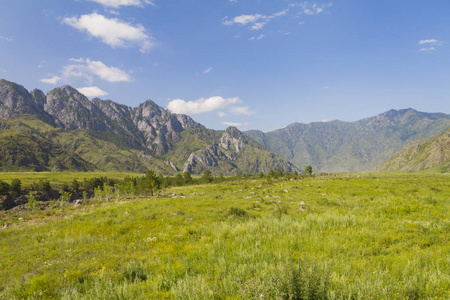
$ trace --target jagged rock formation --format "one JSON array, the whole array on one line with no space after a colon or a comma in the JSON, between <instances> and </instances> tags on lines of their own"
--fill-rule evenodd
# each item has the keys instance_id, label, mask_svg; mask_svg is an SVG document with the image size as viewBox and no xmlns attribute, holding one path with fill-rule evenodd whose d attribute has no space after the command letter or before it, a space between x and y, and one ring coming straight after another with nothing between
<instances>
[{"instance_id":1,"label":"jagged rock formation","mask_svg":"<svg viewBox=\"0 0 450 300\"><path fill-rule=\"evenodd\" d=\"M388 160L392 155L406 144L414 140L422 138L430 138L450 128L450 115L439 113L424 113L410 109L404 110L391 110L377 116L353 122L334 121L328 122L316 122L308 124L293 123L285 128L266 133L259 131L249 131L244 133L266 147L286 157L301 169L308 165L312 165L314 172L361 172L370 171L376 166Z\"/></svg>"},{"instance_id":2,"label":"jagged rock formation","mask_svg":"<svg viewBox=\"0 0 450 300\"><path fill-rule=\"evenodd\" d=\"M376 167L374 171L381 172L387 171L418 172L416 171L430 170L438 172L450 172L450 129L428 141L420 140L414 141L406 145L403 149L399 151L388 161Z\"/></svg>"},{"instance_id":3,"label":"jagged rock formation","mask_svg":"<svg viewBox=\"0 0 450 300\"><path fill-rule=\"evenodd\" d=\"M206 169L210 169L215 173L231 174L254 173L280 167L285 172L292 172L297 169L289 162L246 137L236 128L230 128L224 132L209 130L186 115L174 114L160 107L149 99L135 108L96 98L91 101L72 87L66 86L53 89L46 94L39 90L34 90L29 93L23 86L0 79L0 142L3 146L0 150L1 170L51 170L55 168L59 170L111 170L144 172L149 168L155 169L159 172L172 174L180 170L188 170L194 173L199 173ZM6 134L10 134L17 139L6 139ZM27 152L19 150L27 147ZM16 160L17 155L22 159ZM60 156L55 156L56 151Z\"/></svg>"}]
</instances>

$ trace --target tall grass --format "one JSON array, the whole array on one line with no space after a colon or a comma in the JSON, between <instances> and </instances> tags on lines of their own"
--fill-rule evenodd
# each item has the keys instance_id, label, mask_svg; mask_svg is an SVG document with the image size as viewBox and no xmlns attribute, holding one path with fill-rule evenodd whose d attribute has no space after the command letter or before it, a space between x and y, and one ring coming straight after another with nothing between
<instances>
[{"instance_id":1,"label":"tall grass","mask_svg":"<svg viewBox=\"0 0 450 300\"><path fill-rule=\"evenodd\" d=\"M11 299L35 298L90 299L381 299L450 299L450 247L448 242L450 230L450 189L447 175L382 175L362 174L321 176L295 180L246 180L207 185L172 188L158 197L144 198L119 198L112 202L92 199L80 207L65 206L43 211L13 211L0 213L0 222L9 226L0 230L0 298Z\"/></svg>"}]
</instances>

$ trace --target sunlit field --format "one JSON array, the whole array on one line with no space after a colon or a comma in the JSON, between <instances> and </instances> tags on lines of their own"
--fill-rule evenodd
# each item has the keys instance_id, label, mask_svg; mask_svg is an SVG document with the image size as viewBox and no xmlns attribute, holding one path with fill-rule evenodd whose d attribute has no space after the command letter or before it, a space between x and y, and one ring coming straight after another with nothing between
<instances>
[{"instance_id":1,"label":"sunlit field","mask_svg":"<svg viewBox=\"0 0 450 300\"><path fill-rule=\"evenodd\" d=\"M0 299L318 299L450 299L450 176L442 174L352 174L270 179L245 179L213 184L193 185L169 188L152 197L133 196L120 194L97 196L76 207L72 203L32 210L24 206L0 213ZM83 174L75 175L79 179L87 177ZM5 173L0 178L6 181Z\"/></svg>"}]
</instances>

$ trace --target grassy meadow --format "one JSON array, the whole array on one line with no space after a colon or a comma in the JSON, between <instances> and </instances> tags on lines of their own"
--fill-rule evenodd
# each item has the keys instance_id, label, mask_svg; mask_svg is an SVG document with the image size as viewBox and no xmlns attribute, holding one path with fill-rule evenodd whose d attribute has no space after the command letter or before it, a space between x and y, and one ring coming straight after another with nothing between
<instances>
[{"instance_id":1,"label":"grassy meadow","mask_svg":"<svg viewBox=\"0 0 450 300\"><path fill-rule=\"evenodd\" d=\"M90 199L80 206L67 203L61 207L34 211L22 207L0 212L0 299L450 299L450 176L446 174L341 174L315 176L292 179L251 179L169 188L152 197L127 197L119 195L105 199ZM78 179L87 177L83 172ZM5 173L0 178L7 181Z\"/></svg>"}]
</instances>

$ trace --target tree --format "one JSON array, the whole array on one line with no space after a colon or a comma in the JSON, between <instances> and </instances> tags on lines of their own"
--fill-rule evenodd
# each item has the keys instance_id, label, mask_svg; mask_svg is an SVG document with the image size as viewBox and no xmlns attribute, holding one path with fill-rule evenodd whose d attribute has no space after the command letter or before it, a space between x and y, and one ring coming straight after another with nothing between
<instances>
[{"instance_id":1,"label":"tree","mask_svg":"<svg viewBox=\"0 0 450 300\"><path fill-rule=\"evenodd\" d=\"M311 166L309 165L305 167L304 173L307 175L311 175L313 172L313 170Z\"/></svg>"},{"instance_id":2,"label":"tree","mask_svg":"<svg viewBox=\"0 0 450 300\"><path fill-rule=\"evenodd\" d=\"M153 196L154 192L156 192L161 189L161 181L156 172L152 170L149 170L146 175L145 178L145 184L146 188L150 193L151 196Z\"/></svg>"},{"instance_id":3,"label":"tree","mask_svg":"<svg viewBox=\"0 0 450 300\"><path fill-rule=\"evenodd\" d=\"M187 171L183 173L184 184L191 184L192 182L192 180L191 173Z\"/></svg>"},{"instance_id":4,"label":"tree","mask_svg":"<svg viewBox=\"0 0 450 300\"><path fill-rule=\"evenodd\" d=\"M276 178L282 177L283 173L281 167L278 167L276 172L275 175Z\"/></svg>"},{"instance_id":5,"label":"tree","mask_svg":"<svg viewBox=\"0 0 450 300\"><path fill-rule=\"evenodd\" d=\"M205 170L203 173L203 174L201 178L202 182L208 183L212 182L213 178L212 177L212 172L209 170Z\"/></svg>"},{"instance_id":6,"label":"tree","mask_svg":"<svg viewBox=\"0 0 450 300\"><path fill-rule=\"evenodd\" d=\"M13 179L11 183L10 190L17 196L21 194L21 181L18 179Z\"/></svg>"}]
</instances>

